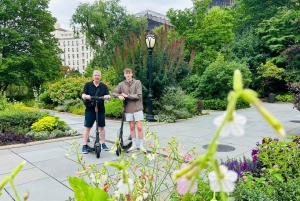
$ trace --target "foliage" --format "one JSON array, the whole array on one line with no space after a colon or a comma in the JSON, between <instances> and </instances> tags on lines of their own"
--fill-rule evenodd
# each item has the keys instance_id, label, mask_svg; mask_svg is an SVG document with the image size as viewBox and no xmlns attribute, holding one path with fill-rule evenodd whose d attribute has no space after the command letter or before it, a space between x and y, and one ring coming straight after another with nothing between
<instances>
[{"instance_id":1,"label":"foliage","mask_svg":"<svg viewBox=\"0 0 300 201\"><path fill-rule=\"evenodd\" d=\"M99 198L104 201L108 200L109 197L107 193L102 189L101 189L94 187L90 187L82 178L70 177L69 176L68 180L70 184L74 191L74 193L76 200L87 201L95 201L99 200Z\"/></svg>"},{"instance_id":2,"label":"foliage","mask_svg":"<svg viewBox=\"0 0 300 201\"><path fill-rule=\"evenodd\" d=\"M31 125L35 122L44 117L49 113L45 112L42 112L38 110L20 110L6 109L8 110L0 111L0 121L1 123L0 132L11 131L21 134L24 134L28 132Z\"/></svg>"},{"instance_id":3,"label":"foliage","mask_svg":"<svg viewBox=\"0 0 300 201\"><path fill-rule=\"evenodd\" d=\"M298 23L300 14L299 10L289 10L288 7L280 10L275 16L267 20L262 21L257 27L256 31L260 36L265 43L266 48L270 50L272 54L272 62L278 66L282 66L287 58L280 56L280 52L284 51L291 45L299 45L300 38L299 27ZM299 70L299 66L289 66L292 68L296 67Z\"/></svg>"},{"instance_id":4,"label":"foliage","mask_svg":"<svg viewBox=\"0 0 300 201\"><path fill-rule=\"evenodd\" d=\"M154 116L154 119L158 122L174 123L176 121L176 117L173 115L158 114Z\"/></svg>"},{"instance_id":5,"label":"foliage","mask_svg":"<svg viewBox=\"0 0 300 201\"><path fill-rule=\"evenodd\" d=\"M13 132L14 131L6 131L2 133L0 131L0 146L8 145L13 144L21 144L19 143L25 144L29 142L33 141L33 138L28 136Z\"/></svg>"},{"instance_id":6,"label":"foliage","mask_svg":"<svg viewBox=\"0 0 300 201\"><path fill-rule=\"evenodd\" d=\"M238 69L242 72L243 76L244 86L246 88L250 85L251 79L251 73L249 69L246 65L233 62L229 62L225 61L223 56L219 54L219 55L215 62L211 63L206 69L201 77L200 82L198 86L192 94L197 98L202 100L217 99L225 99L232 87L233 80L232 75L235 70Z\"/></svg>"},{"instance_id":7,"label":"foliage","mask_svg":"<svg viewBox=\"0 0 300 201\"><path fill-rule=\"evenodd\" d=\"M2 111L6 108L7 108L9 103L8 102L6 96L4 95L6 94L0 96L0 111Z\"/></svg>"},{"instance_id":8,"label":"foliage","mask_svg":"<svg viewBox=\"0 0 300 201\"><path fill-rule=\"evenodd\" d=\"M257 148L252 151L253 162L257 161L262 162L262 167L268 168L272 168L276 167L277 173L283 176L283 178L287 181L291 179L294 179L300 176L300 161L294 159L300 157L300 148L299 150L300 142L300 136L291 137L291 141L280 141L276 138L274 139L265 137L262 142L257 144Z\"/></svg>"},{"instance_id":9,"label":"foliage","mask_svg":"<svg viewBox=\"0 0 300 201\"><path fill-rule=\"evenodd\" d=\"M171 42L168 42L168 33L173 36L173 30L169 33L167 24L155 33L156 43L152 54L153 59L152 72L152 88L154 97L159 97L164 89L169 86L176 85L182 78L186 76L191 69L193 62L194 52L191 53L189 63L183 60L185 56L184 52L185 42L183 36L179 39L172 38ZM121 81L123 78L123 70L126 68L131 68L135 78L141 80L143 87L143 91L144 97L148 93L147 89L149 89L149 84L147 60L147 48L145 44L145 39L146 33L142 30L139 36L134 33L130 33L130 40L124 41L124 46L122 50L121 47L117 46L115 51L115 55L113 59L113 66Z\"/></svg>"},{"instance_id":10,"label":"foliage","mask_svg":"<svg viewBox=\"0 0 300 201\"><path fill-rule=\"evenodd\" d=\"M235 27L237 31L240 31L244 29L249 29L247 28L252 27L256 28L258 24L264 20L267 20L274 16L276 13L284 8L286 8L289 10L299 10L299 5L296 0L263 0L265 1L257 0L235 0L235 4L233 7L235 22Z\"/></svg>"},{"instance_id":11,"label":"foliage","mask_svg":"<svg viewBox=\"0 0 300 201\"><path fill-rule=\"evenodd\" d=\"M55 103L51 100L50 93L48 91L44 91L44 92L40 94L39 99L39 101L43 102L45 104L51 104Z\"/></svg>"},{"instance_id":12,"label":"foliage","mask_svg":"<svg viewBox=\"0 0 300 201\"><path fill-rule=\"evenodd\" d=\"M203 1L193 1L193 10L186 9L183 11L170 9L167 14L171 22L175 26L175 30L179 32L185 39L186 43L186 47L189 52L195 49L196 53L195 62L193 70L201 75L205 70L207 66L217 58L217 53L222 46L228 43L233 40L233 18L229 10L225 9L222 9L218 7L214 7L207 11L207 7L213 0L205 0Z\"/></svg>"},{"instance_id":13,"label":"foliage","mask_svg":"<svg viewBox=\"0 0 300 201\"><path fill-rule=\"evenodd\" d=\"M228 101L227 100L213 99L211 100L203 100L203 109L206 110L218 110L225 111L228 105ZM241 99L240 98L237 102L235 110L249 108L250 106L251 105L247 102Z\"/></svg>"},{"instance_id":14,"label":"foliage","mask_svg":"<svg viewBox=\"0 0 300 201\"><path fill-rule=\"evenodd\" d=\"M105 102L105 110L106 116L110 117L114 117L117 118L121 117L123 108L123 102L116 98L110 100Z\"/></svg>"},{"instance_id":15,"label":"foliage","mask_svg":"<svg viewBox=\"0 0 300 201\"><path fill-rule=\"evenodd\" d=\"M296 109L300 111L300 82L296 82L294 83L289 83L287 84L289 92L293 95L293 99L294 105L296 108Z\"/></svg>"},{"instance_id":16,"label":"foliage","mask_svg":"<svg viewBox=\"0 0 300 201\"><path fill-rule=\"evenodd\" d=\"M278 94L275 96L275 100L277 101L288 102L293 102L293 95L291 94L285 93L287 94Z\"/></svg>"},{"instance_id":17,"label":"foliage","mask_svg":"<svg viewBox=\"0 0 300 201\"><path fill-rule=\"evenodd\" d=\"M84 196L89 193L95 193L98 189L98 193L106 191L106 192L114 201L117 195L119 200L137 200L138 198L141 200L169 200L170 195L175 192L176 184L171 180L173 171L178 170L181 165L186 162L191 161L195 153L194 149L190 150L185 150L184 146L177 142L175 137L168 143L168 147L161 147L160 144L159 138L154 132L150 132L147 128L145 140L146 138L148 141L148 153L136 152L130 157L126 157L123 151L117 161L113 162L106 162L101 170L96 165L85 163L78 153L78 146L77 142L73 142L71 148L68 152L69 154L75 145L77 160L80 164L80 168L76 174L77 174L79 178L73 177L69 177L69 181L75 193L76 200L85 199ZM126 195L121 193L121 191L117 185L121 179L129 178L129 175L133 175L134 182L133 185L133 192ZM108 170L109 166L113 166L115 168L113 178L109 176L112 174ZM162 187L166 188L166 194L159 194ZM116 142L113 147L117 146L118 142ZM116 192L118 189L120 193ZM114 155L116 153L112 151ZM100 188L103 191L99 191ZM111 194L112 192L116 194Z\"/></svg>"},{"instance_id":18,"label":"foliage","mask_svg":"<svg viewBox=\"0 0 300 201\"><path fill-rule=\"evenodd\" d=\"M106 68L111 64L111 59L114 53L114 50L117 44L123 49L123 43L122 36L128 37L128 33L132 31L138 33L141 28L147 26L147 20L144 18L136 18L133 14L129 14L126 10L126 8L120 5L120 0L114 0L104 1L96 1L92 4L86 3L82 3L77 7L75 12L72 17L71 21L71 25L74 31L78 32L78 24L80 27L80 32L85 34L87 39L88 44L96 51L94 58L90 65L92 67L98 66Z\"/></svg>"},{"instance_id":19,"label":"foliage","mask_svg":"<svg viewBox=\"0 0 300 201\"><path fill-rule=\"evenodd\" d=\"M34 134L34 139L39 141L44 140L46 140L50 138L50 132L48 131L40 131L35 133Z\"/></svg>"},{"instance_id":20,"label":"foliage","mask_svg":"<svg viewBox=\"0 0 300 201\"><path fill-rule=\"evenodd\" d=\"M160 115L174 116L177 119L185 119L193 116L197 114L197 100L190 95L185 94L180 88L173 87L169 87L164 90L162 96L157 100L154 103L157 109L156 113Z\"/></svg>"},{"instance_id":21,"label":"foliage","mask_svg":"<svg viewBox=\"0 0 300 201\"><path fill-rule=\"evenodd\" d=\"M74 106L70 106L68 109L68 111L72 113L72 114L83 115L85 114L85 106L79 106L81 107Z\"/></svg>"},{"instance_id":22,"label":"foliage","mask_svg":"<svg viewBox=\"0 0 300 201\"><path fill-rule=\"evenodd\" d=\"M107 67L109 68L92 67L87 67L85 72L84 77L92 77L93 71L95 70L99 70L101 72L102 76L101 80L106 82L113 86L116 86L121 81L118 76L115 70L112 66Z\"/></svg>"},{"instance_id":23,"label":"foliage","mask_svg":"<svg viewBox=\"0 0 300 201\"><path fill-rule=\"evenodd\" d=\"M66 125L66 123L65 122L60 120L59 117L47 116L32 124L31 129L31 130L35 132L44 131L48 131L50 132L56 129L63 129Z\"/></svg>"},{"instance_id":24,"label":"foliage","mask_svg":"<svg viewBox=\"0 0 300 201\"><path fill-rule=\"evenodd\" d=\"M220 164L223 164L227 166L228 168L229 169L235 171L238 175L239 179L240 179L244 176L244 172L246 172L250 173L254 176L259 177L261 173L261 168L260 170L257 166L257 163L254 163L251 159L247 159L245 156L241 159L242 158L236 159L229 159L228 157L226 161L221 160Z\"/></svg>"},{"instance_id":25,"label":"foliage","mask_svg":"<svg viewBox=\"0 0 300 201\"><path fill-rule=\"evenodd\" d=\"M179 84L181 88L189 94L193 92L198 86L200 82L201 78L198 74L192 74L194 75L189 75L182 79Z\"/></svg>"},{"instance_id":26,"label":"foliage","mask_svg":"<svg viewBox=\"0 0 300 201\"><path fill-rule=\"evenodd\" d=\"M57 44L58 41L51 32L55 31L54 26L56 20L47 9L48 7L49 0L33 1L22 0L14 1L5 0L0 2L0 22L1 26L0 31L0 49L2 56L0 67L0 92L3 93L10 84L19 85L25 85L30 88L34 87L38 87L42 84L47 81L56 79L59 75L59 68L61 60L58 54L62 53Z\"/></svg>"},{"instance_id":27,"label":"foliage","mask_svg":"<svg viewBox=\"0 0 300 201\"><path fill-rule=\"evenodd\" d=\"M280 90L280 86L284 86L284 84L286 80L286 76L285 69L281 68L278 68L276 65L269 61L267 61L266 64L261 64L257 69L257 75L258 75L256 79L258 81L260 88L259 86L258 92L263 96L269 93Z\"/></svg>"},{"instance_id":28,"label":"foliage","mask_svg":"<svg viewBox=\"0 0 300 201\"><path fill-rule=\"evenodd\" d=\"M295 179L288 181L284 182L279 179L273 175L265 173L264 180L255 180L252 176L247 176L246 181L241 180L239 181L235 190L231 196L235 198L235 200L243 200L248 201L253 200L257 201L274 200L279 201L296 200L300 200L300 190L299 192L300 179L299 177Z\"/></svg>"}]
</instances>

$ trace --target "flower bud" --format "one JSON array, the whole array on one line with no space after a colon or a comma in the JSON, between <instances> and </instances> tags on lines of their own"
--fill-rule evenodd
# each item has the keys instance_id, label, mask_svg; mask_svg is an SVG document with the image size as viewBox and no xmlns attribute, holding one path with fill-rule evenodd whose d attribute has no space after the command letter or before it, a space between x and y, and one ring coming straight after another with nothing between
<instances>
[{"instance_id":1,"label":"flower bud","mask_svg":"<svg viewBox=\"0 0 300 201\"><path fill-rule=\"evenodd\" d=\"M242 76L240 70L236 69L234 72L233 88L235 91L241 91L243 87L242 82Z\"/></svg>"}]
</instances>

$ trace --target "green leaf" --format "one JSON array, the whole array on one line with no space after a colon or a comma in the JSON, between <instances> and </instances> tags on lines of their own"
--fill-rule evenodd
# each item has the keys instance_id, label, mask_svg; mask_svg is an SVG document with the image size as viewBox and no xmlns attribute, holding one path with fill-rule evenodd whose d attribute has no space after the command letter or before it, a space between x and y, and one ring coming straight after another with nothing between
<instances>
[{"instance_id":1,"label":"green leaf","mask_svg":"<svg viewBox=\"0 0 300 201\"><path fill-rule=\"evenodd\" d=\"M105 201L109 199L109 195L102 189L91 187L81 178L73 177L69 177L68 181L69 181L70 184L74 191L74 195L77 201L97 201L101 200Z\"/></svg>"}]
</instances>

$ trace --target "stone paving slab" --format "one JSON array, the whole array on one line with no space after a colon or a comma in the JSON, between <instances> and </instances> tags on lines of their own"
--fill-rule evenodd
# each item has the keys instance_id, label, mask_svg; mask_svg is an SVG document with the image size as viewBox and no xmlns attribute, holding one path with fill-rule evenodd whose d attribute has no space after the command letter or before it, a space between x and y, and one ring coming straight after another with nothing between
<instances>
[{"instance_id":1,"label":"stone paving slab","mask_svg":"<svg viewBox=\"0 0 300 201\"><path fill-rule=\"evenodd\" d=\"M3 152L1 149L0 153L4 154L0 156L0 176L4 174L8 174L9 173L19 165L24 159L21 157L8 150L6 150ZM33 168L33 165L29 163L26 163L22 170L24 170L28 169ZM4 152L6 152L7 154L5 155ZM1 182L1 178L0 180Z\"/></svg>"},{"instance_id":2,"label":"stone paving slab","mask_svg":"<svg viewBox=\"0 0 300 201\"><path fill-rule=\"evenodd\" d=\"M76 172L79 166L78 163L73 161L66 157L58 157L60 158L55 158L43 161L33 163L34 165L42 171L49 175L56 180L61 182L67 180L67 175L76 177Z\"/></svg>"},{"instance_id":3,"label":"stone paving slab","mask_svg":"<svg viewBox=\"0 0 300 201\"><path fill-rule=\"evenodd\" d=\"M2 196L0 196L0 201L14 201L11 196L7 193L5 189L2 191L0 192L2 192Z\"/></svg>"},{"instance_id":4,"label":"stone paving slab","mask_svg":"<svg viewBox=\"0 0 300 201\"><path fill-rule=\"evenodd\" d=\"M42 171L38 168L34 167L35 168L27 169L23 169L15 176L14 180L14 184L17 185L28 183L33 181L45 178L49 178L49 175ZM0 175L0 180L1 182L4 178L5 177L11 175L9 174L2 174L4 175ZM12 185L9 183L4 187L9 187Z\"/></svg>"},{"instance_id":5,"label":"stone paving slab","mask_svg":"<svg viewBox=\"0 0 300 201\"><path fill-rule=\"evenodd\" d=\"M66 155L67 151L64 149L60 147L56 147L54 148L44 149L21 153L19 155L26 160L32 163L42 161L44 161L52 159L61 157L65 155Z\"/></svg>"},{"instance_id":6,"label":"stone paving slab","mask_svg":"<svg viewBox=\"0 0 300 201\"><path fill-rule=\"evenodd\" d=\"M25 184L17 185L16 188L20 196L21 196L28 190L30 194L30 198L27 200L32 201L63 201L67 200L70 196L73 197L73 191L64 185L56 181L55 179L51 178L45 178L43 179L37 180L33 182L30 182ZM9 188L5 188L14 199L16 199L13 193L13 191L11 187L7 187Z\"/></svg>"}]
</instances>

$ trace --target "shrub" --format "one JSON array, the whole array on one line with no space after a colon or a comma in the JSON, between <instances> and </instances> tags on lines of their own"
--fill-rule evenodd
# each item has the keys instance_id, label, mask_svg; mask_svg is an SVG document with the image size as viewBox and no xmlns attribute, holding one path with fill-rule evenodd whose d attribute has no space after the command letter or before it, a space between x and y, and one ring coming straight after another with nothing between
<instances>
[{"instance_id":1,"label":"shrub","mask_svg":"<svg viewBox=\"0 0 300 201\"><path fill-rule=\"evenodd\" d=\"M4 110L8 105L8 103L5 95L1 95L0 98L0 111Z\"/></svg>"},{"instance_id":2,"label":"shrub","mask_svg":"<svg viewBox=\"0 0 300 201\"><path fill-rule=\"evenodd\" d=\"M18 131L18 133L23 134L27 133L28 132L31 125L35 122L44 117L48 115L48 113L47 112L43 112L36 110L10 110L9 112L5 111L0 111L0 121L1 123L0 132L9 131Z\"/></svg>"},{"instance_id":3,"label":"shrub","mask_svg":"<svg viewBox=\"0 0 300 201\"><path fill-rule=\"evenodd\" d=\"M65 122L60 120L59 117L58 117L47 116L42 119L41 119L37 122L33 123L31 127L32 131L38 132L41 131L48 131L50 132L56 129L63 129L66 125L66 123Z\"/></svg>"},{"instance_id":4,"label":"shrub","mask_svg":"<svg viewBox=\"0 0 300 201\"><path fill-rule=\"evenodd\" d=\"M13 144L17 144L21 143L25 144L32 141L33 139L33 137L28 136L24 135L9 131L5 131L4 133L0 133L0 146Z\"/></svg>"},{"instance_id":5,"label":"shrub","mask_svg":"<svg viewBox=\"0 0 300 201\"><path fill-rule=\"evenodd\" d=\"M161 122L174 123L176 120L175 116L171 115L167 115L162 114L158 115L155 115L154 118L157 122Z\"/></svg>"},{"instance_id":6,"label":"shrub","mask_svg":"<svg viewBox=\"0 0 300 201\"><path fill-rule=\"evenodd\" d=\"M279 94L275 96L275 100L277 101L288 102L292 102L293 100L293 95L291 94Z\"/></svg>"},{"instance_id":7,"label":"shrub","mask_svg":"<svg viewBox=\"0 0 300 201\"><path fill-rule=\"evenodd\" d=\"M39 141L40 140L46 140L50 138L50 132L46 131L39 131L41 132L36 132L34 135L34 139Z\"/></svg>"},{"instance_id":8,"label":"shrub","mask_svg":"<svg viewBox=\"0 0 300 201\"><path fill-rule=\"evenodd\" d=\"M52 133L55 137L61 137L65 136L65 135L64 131L60 130L53 130Z\"/></svg>"},{"instance_id":9,"label":"shrub","mask_svg":"<svg viewBox=\"0 0 300 201\"><path fill-rule=\"evenodd\" d=\"M295 136L297 137L292 137L292 140L287 142L285 141L279 141L279 139L265 138L263 139L261 145L259 142L256 149L252 150L252 157L254 162L262 162L261 167L271 168L274 166L278 167L280 172L286 180L293 178L300 177L300 161L295 159L300 157L300 144L299 142L300 136Z\"/></svg>"},{"instance_id":10,"label":"shrub","mask_svg":"<svg viewBox=\"0 0 300 201\"><path fill-rule=\"evenodd\" d=\"M116 98L110 100L105 103L105 110L106 116L111 117L117 117L115 118L121 117L122 113L123 106L123 102Z\"/></svg>"},{"instance_id":11,"label":"shrub","mask_svg":"<svg viewBox=\"0 0 300 201\"><path fill-rule=\"evenodd\" d=\"M229 101L225 100L214 99L212 100L203 100L203 109L208 110L219 110L223 111L226 110L228 102ZM243 109L251 107L250 106L250 104L245 101L241 99L240 98L237 102L236 107L237 111L239 109Z\"/></svg>"},{"instance_id":12,"label":"shrub","mask_svg":"<svg viewBox=\"0 0 300 201\"><path fill-rule=\"evenodd\" d=\"M219 55L215 62L211 63L206 69L201 77L200 82L198 86L192 94L197 98L202 100L203 99L209 100L210 99L226 99L228 94L232 89L233 83L233 79L232 75L235 70L238 69L242 72L243 76L243 80L244 88L246 88L250 85L251 81L251 73L249 69L246 65L233 62L225 62L223 56Z\"/></svg>"},{"instance_id":13,"label":"shrub","mask_svg":"<svg viewBox=\"0 0 300 201\"><path fill-rule=\"evenodd\" d=\"M85 114L85 106L78 107L76 106L70 106L68 109L68 111L72 113L72 114L83 115Z\"/></svg>"},{"instance_id":14,"label":"shrub","mask_svg":"<svg viewBox=\"0 0 300 201\"><path fill-rule=\"evenodd\" d=\"M169 116L173 116L177 119L185 119L191 117L196 114L197 114L197 100L190 95L185 94L180 88L173 87L172 87L165 89L162 96L161 96L159 100L155 101L154 104L156 107L156 114L161 115L161 114Z\"/></svg>"}]
</instances>

